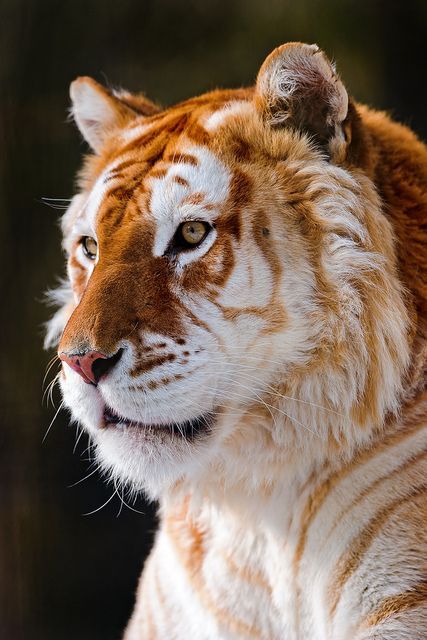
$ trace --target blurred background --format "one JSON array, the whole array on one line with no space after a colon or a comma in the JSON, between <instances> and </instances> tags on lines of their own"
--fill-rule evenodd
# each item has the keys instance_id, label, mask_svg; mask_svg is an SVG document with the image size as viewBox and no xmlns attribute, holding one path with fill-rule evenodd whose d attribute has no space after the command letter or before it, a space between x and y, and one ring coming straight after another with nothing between
<instances>
[{"instance_id":1,"label":"blurred background","mask_svg":"<svg viewBox=\"0 0 427 640\"><path fill-rule=\"evenodd\" d=\"M10 640L118 640L132 607L136 582L155 531L155 507L140 500L129 511L96 473L71 488L92 471L85 436L76 444L76 431L65 413L58 413L44 442L43 438L55 414L52 404L42 403L43 378L51 354L42 351L43 324L51 313L43 302L43 293L64 272L58 224L60 212L43 204L42 197L69 198L74 191L74 177L86 146L67 117L69 82L79 75L92 75L99 81L133 90L142 90L165 106L216 87L235 87L252 84L263 60L274 47L291 39L318 43L335 60L349 90L358 100L389 111L427 139L426 97L427 3L423 0L369 0L116 0L0 0L0 258L1 262L0 342L0 638Z\"/></svg>"}]
</instances>

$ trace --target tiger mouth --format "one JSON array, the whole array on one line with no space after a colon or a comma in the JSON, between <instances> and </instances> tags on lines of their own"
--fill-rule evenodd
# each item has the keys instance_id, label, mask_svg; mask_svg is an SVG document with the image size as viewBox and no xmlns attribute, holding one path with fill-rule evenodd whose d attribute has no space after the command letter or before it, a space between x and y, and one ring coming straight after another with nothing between
<instances>
[{"instance_id":1,"label":"tiger mouth","mask_svg":"<svg viewBox=\"0 0 427 640\"><path fill-rule=\"evenodd\" d=\"M213 413L207 413L186 421L169 423L152 423L138 422L125 417L119 414L111 408L106 406L103 413L103 428L109 428L113 427L120 428L131 428L146 431L152 434L159 433L169 435L174 435L188 440L192 440L201 435L210 431L213 423Z\"/></svg>"}]
</instances>

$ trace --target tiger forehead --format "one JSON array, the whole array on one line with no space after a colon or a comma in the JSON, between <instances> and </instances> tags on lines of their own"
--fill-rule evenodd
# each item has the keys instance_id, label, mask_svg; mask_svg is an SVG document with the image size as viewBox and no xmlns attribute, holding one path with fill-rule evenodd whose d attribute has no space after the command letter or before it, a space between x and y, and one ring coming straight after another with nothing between
<instances>
[{"instance_id":1,"label":"tiger forehead","mask_svg":"<svg viewBox=\"0 0 427 640\"><path fill-rule=\"evenodd\" d=\"M94 233L105 233L110 237L129 223L144 222L153 234L161 234L161 241L154 237L154 250L157 255L182 221L199 219L214 223L219 217L229 219L235 209L250 201L250 194L258 193L257 199L261 202L272 199L277 187L286 183L290 189L295 163L316 159L307 143L288 136L277 146L274 131L271 139L260 136L259 122L253 113L253 106L244 99L231 100L227 95L228 100L222 100L214 105L210 102L191 108L175 108L150 118L138 118L120 131L98 164L97 178L90 191L84 215ZM278 162L280 166L280 180L273 179ZM281 178L287 164L287 182ZM301 191L301 185L297 185L297 191Z\"/></svg>"},{"instance_id":2,"label":"tiger forehead","mask_svg":"<svg viewBox=\"0 0 427 640\"><path fill-rule=\"evenodd\" d=\"M149 217L160 223L168 220L175 223L181 219L199 218L212 220L217 216L222 204L227 201L230 188L232 163L226 161L217 144L211 144L215 136L214 132L206 132L201 123L208 125L214 114L217 123L235 112L239 102L234 110L227 105L216 111L211 111L189 125L186 116L175 122L181 132L178 136L168 122L137 122L122 132L126 141L97 179L90 193L86 208L86 214L93 229L103 220L121 215L129 203L145 217ZM129 142L133 130L137 136Z\"/></svg>"},{"instance_id":3,"label":"tiger forehead","mask_svg":"<svg viewBox=\"0 0 427 640\"><path fill-rule=\"evenodd\" d=\"M150 178L163 178L168 170L172 170L175 180L183 186L188 174L202 176L204 170L205 186L212 176L213 161L208 159L209 149L217 158L217 164L226 158L231 164L248 156L246 144L239 140L237 144L233 144L229 136L225 136L219 130L225 124L240 115L247 116L252 107L246 92L232 92L222 91L195 98L149 118L137 118L121 130L106 146L100 157L88 157L81 179L82 189L90 193L89 213L92 223L104 196L114 195L123 200L126 194L133 195L135 191L150 190ZM185 173L181 175L171 165L180 165Z\"/></svg>"},{"instance_id":4,"label":"tiger forehead","mask_svg":"<svg viewBox=\"0 0 427 640\"><path fill-rule=\"evenodd\" d=\"M229 194L231 176L230 171L216 155L206 147L188 145L170 156L166 155L151 168L147 169L145 163L121 161L108 167L97 180L87 202L86 211L89 221L94 229L105 222L114 219L123 222L125 217L150 219L161 225L169 223L175 224L188 219L214 220L218 215Z\"/></svg>"}]
</instances>

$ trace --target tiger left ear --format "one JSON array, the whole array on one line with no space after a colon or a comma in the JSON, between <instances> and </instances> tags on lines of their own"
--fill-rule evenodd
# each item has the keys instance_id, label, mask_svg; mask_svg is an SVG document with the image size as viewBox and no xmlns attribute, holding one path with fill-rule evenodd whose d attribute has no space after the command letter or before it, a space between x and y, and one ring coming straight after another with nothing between
<instances>
[{"instance_id":1,"label":"tiger left ear","mask_svg":"<svg viewBox=\"0 0 427 640\"><path fill-rule=\"evenodd\" d=\"M96 153L100 151L104 143L113 130L126 124L138 116L150 116L160 111L159 107L140 94L134 94L124 91L110 91L90 77L79 77L70 84L70 95L72 102L72 114L79 129L85 139Z\"/></svg>"},{"instance_id":2,"label":"tiger left ear","mask_svg":"<svg viewBox=\"0 0 427 640\"><path fill-rule=\"evenodd\" d=\"M136 116L135 112L119 99L110 91L90 77L80 77L70 84L70 95L72 102L72 113L75 121L82 135L95 152L99 153L105 141L114 129L125 124Z\"/></svg>"},{"instance_id":3,"label":"tiger left ear","mask_svg":"<svg viewBox=\"0 0 427 640\"><path fill-rule=\"evenodd\" d=\"M348 111L348 94L333 65L317 45L311 45L300 43L288 43L277 48L267 57L260 70L257 78L255 99L257 107L266 123L274 128L289 127L309 134L318 145L336 162L344 158L346 150L346 137L344 124Z\"/></svg>"}]
</instances>

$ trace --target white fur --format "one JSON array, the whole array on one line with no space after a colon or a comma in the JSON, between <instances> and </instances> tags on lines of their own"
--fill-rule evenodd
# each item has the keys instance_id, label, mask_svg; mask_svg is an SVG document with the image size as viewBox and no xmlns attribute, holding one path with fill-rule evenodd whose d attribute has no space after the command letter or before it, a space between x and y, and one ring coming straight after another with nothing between
<instances>
[{"instance_id":1,"label":"white fur","mask_svg":"<svg viewBox=\"0 0 427 640\"><path fill-rule=\"evenodd\" d=\"M228 103L221 108L216 110L208 116L203 124L204 127L207 131L212 132L216 131L219 127L223 126L231 117L249 115L254 109L253 104L247 101L241 101L235 100Z\"/></svg>"},{"instance_id":2,"label":"white fur","mask_svg":"<svg viewBox=\"0 0 427 640\"><path fill-rule=\"evenodd\" d=\"M183 144L180 152L192 155L199 161L197 166L187 163L180 163L172 164L164 177L151 180L152 191L150 203L150 212L157 223L153 254L157 256L163 255L180 224L187 220L198 220L214 222L220 211L220 207L226 199L229 191L230 176L223 164L219 162L215 155L207 149L189 144ZM208 251L215 238L214 232L200 247L193 251L178 256L179 265L184 265L199 258ZM186 202L187 197L195 194L203 194L203 201L197 205ZM188 187L173 181L174 176L181 177L189 183ZM206 209L206 204L215 209Z\"/></svg>"},{"instance_id":3,"label":"white fur","mask_svg":"<svg viewBox=\"0 0 427 640\"><path fill-rule=\"evenodd\" d=\"M152 126L141 121L140 117L136 122L123 129L120 133L120 139L125 143L130 143L142 137L149 132Z\"/></svg>"},{"instance_id":4,"label":"white fur","mask_svg":"<svg viewBox=\"0 0 427 640\"><path fill-rule=\"evenodd\" d=\"M108 131L115 127L117 120L117 111L115 105L115 99L102 87L89 78L79 78L72 83L70 87L70 95L73 103L72 112L74 118L82 134L86 140L96 152L100 151Z\"/></svg>"}]
</instances>

